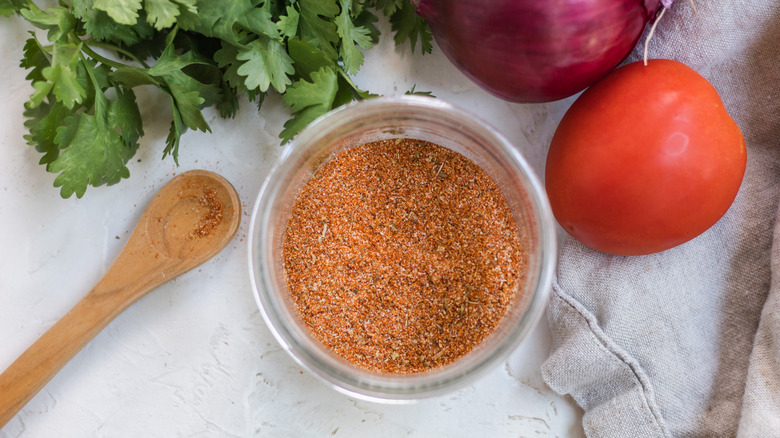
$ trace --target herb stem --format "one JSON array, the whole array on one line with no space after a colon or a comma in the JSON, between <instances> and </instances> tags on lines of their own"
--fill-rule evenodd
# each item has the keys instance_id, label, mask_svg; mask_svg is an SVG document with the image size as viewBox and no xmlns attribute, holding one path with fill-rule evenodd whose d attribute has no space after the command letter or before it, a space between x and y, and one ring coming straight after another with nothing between
<instances>
[{"instance_id":1,"label":"herb stem","mask_svg":"<svg viewBox=\"0 0 780 438\"><path fill-rule=\"evenodd\" d=\"M26 0L25 4L26 3L29 9L34 10L33 8L41 10L40 9L37 5L36 5L34 1L30 0ZM20 10L21 9L23 8L18 8L17 11L18 14Z\"/></svg>"},{"instance_id":2,"label":"herb stem","mask_svg":"<svg viewBox=\"0 0 780 438\"><path fill-rule=\"evenodd\" d=\"M95 90L94 105L95 116L101 119L104 115L105 107L105 96L102 91L99 83L88 63L83 61L86 68L84 68ZM79 55L82 57L85 55L83 53ZM85 50L88 47L84 46Z\"/></svg>"},{"instance_id":3,"label":"herb stem","mask_svg":"<svg viewBox=\"0 0 780 438\"><path fill-rule=\"evenodd\" d=\"M119 62L112 60L100 55L91 48L86 42L82 42L82 51L97 61L114 68L122 68L127 66ZM115 47L110 47L115 49Z\"/></svg>"},{"instance_id":4,"label":"herb stem","mask_svg":"<svg viewBox=\"0 0 780 438\"><path fill-rule=\"evenodd\" d=\"M112 50L125 56L140 64L143 67L148 69L150 66L142 60L137 57L132 53L126 50L121 48L114 45L99 42L92 39L90 39L84 42L94 47L99 47L107 49ZM100 62L104 62L105 58ZM89 54L92 56L92 53Z\"/></svg>"}]
</instances>

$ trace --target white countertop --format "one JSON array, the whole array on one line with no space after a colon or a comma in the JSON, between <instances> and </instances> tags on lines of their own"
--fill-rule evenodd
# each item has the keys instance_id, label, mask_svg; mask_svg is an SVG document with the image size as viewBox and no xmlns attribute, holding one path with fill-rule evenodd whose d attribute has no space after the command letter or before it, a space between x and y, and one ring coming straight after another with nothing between
<instances>
[{"instance_id":1,"label":"white countertop","mask_svg":"<svg viewBox=\"0 0 780 438\"><path fill-rule=\"evenodd\" d=\"M74 305L102 276L122 248L151 196L174 175L196 167L216 171L232 182L241 196L244 212L237 238L214 259L150 293L114 320L0 431L0 437L319 437L396 436L582 437L581 412L569 399L556 395L542 381L539 369L548 354L551 341L545 320L507 361L474 384L452 394L407 405L387 405L353 400L329 388L297 365L278 345L259 314L249 280L247 254L249 215L262 182L281 151L278 135L287 116L278 96L268 96L259 114L254 104L245 102L235 120L221 120L214 110L205 112L212 134L189 132L182 137L178 168L170 158L160 160L170 119L167 100L153 89L137 90L146 132L138 152L129 165L131 177L112 187L89 188L83 199L62 199L52 184L55 177L38 164L40 155L24 142L23 104L32 90L18 64L29 28L21 19L0 17L0 38L3 63L0 67L0 252L0 371L8 365ZM546 105L513 105L489 96L462 76L434 46L434 55L412 55L406 47L396 50L386 25L381 42L368 53L365 66L356 79L358 86L386 95L401 94L413 86L472 111L493 124L517 146L541 175L548 140L571 99Z\"/></svg>"}]
</instances>

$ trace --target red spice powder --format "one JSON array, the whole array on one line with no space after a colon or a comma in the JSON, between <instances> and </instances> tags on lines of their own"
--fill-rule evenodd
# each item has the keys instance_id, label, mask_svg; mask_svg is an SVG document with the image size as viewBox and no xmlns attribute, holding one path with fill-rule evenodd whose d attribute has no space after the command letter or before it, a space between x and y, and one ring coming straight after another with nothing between
<instances>
[{"instance_id":1,"label":"red spice powder","mask_svg":"<svg viewBox=\"0 0 780 438\"><path fill-rule=\"evenodd\" d=\"M431 143L407 138L365 144L342 152L323 165L302 188L291 211L283 244L284 271L292 300L314 337L345 359L362 368L379 372L404 374L424 372L445 365L467 354L493 331L515 298L523 273L520 234L509 208L494 181L479 167L460 154Z\"/></svg>"},{"instance_id":2,"label":"red spice powder","mask_svg":"<svg viewBox=\"0 0 780 438\"><path fill-rule=\"evenodd\" d=\"M223 205L219 200L215 189L211 188L203 191L205 192L198 200L199 205L207 211L201 218L196 229L190 234L190 238L200 238L208 236L222 221L224 214Z\"/></svg>"}]
</instances>

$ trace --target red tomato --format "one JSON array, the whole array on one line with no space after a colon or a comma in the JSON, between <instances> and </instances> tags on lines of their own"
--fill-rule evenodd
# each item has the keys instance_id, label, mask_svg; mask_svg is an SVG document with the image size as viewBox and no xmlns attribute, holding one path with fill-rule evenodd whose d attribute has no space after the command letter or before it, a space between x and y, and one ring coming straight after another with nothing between
<instances>
[{"instance_id":1,"label":"red tomato","mask_svg":"<svg viewBox=\"0 0 780 438\"><path fill-rule=\"evenodd\" d=\"M623 255L649 254L665 250L690 240L707 230L723 216L735 199L746 169L746 145L738 126L729 116L716 90L708 81L686 65L672 60L650 60L646 66L640 61L619 68L584 92L567 111L553 136L546 164L546 187L554 215L562 227L577 240L599 251Z\"/></svg>"}]
</instances>

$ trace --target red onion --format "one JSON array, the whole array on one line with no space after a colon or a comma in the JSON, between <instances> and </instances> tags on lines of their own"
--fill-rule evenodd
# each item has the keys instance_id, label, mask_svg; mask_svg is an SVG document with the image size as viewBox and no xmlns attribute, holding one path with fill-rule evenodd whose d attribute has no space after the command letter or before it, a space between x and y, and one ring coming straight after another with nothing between
<instances>
[{"instance_id":1,"label":"red onion","mask_svg":"<svg viewBox=\"0 0 780 438\"><path fill-rule=\"evenodd\" d=\"M647 24L653 20L661 8L661 0L413 0L419 13L429 24L436 41L444 53L457 67L482 88L503 99L515 102L547 102L568 97L586 88L617 66L637 44Z\"/></svg>"}]
</instances>

